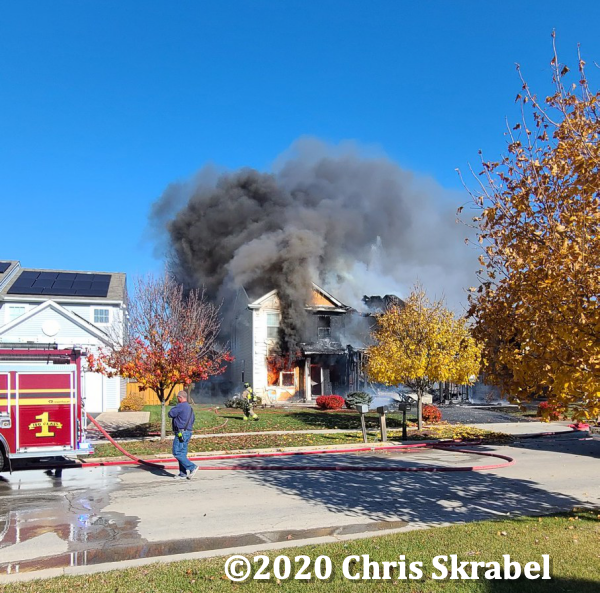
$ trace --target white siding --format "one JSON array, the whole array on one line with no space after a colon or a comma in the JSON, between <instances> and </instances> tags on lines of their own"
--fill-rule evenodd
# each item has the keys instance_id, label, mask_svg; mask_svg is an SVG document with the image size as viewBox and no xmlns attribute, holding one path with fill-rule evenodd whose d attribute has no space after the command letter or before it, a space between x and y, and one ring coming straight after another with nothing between
<instances>
[{"instance_id":1,"label":"white siding","mask_svg":"<svg viewBox=\"0 0 600 593\"><path fill-rule=\"evenodd\" d=\"M76 314L85 320L94 325L104 332L113 332L114 330L115 335L122 335L122 321L123 317L121 309L119 306L112 305L96 304L92 305L63 303L61 306L70 311ZM110 323L108 326L105 324L98 324L94 323L94 309L109 309Z\"/></svg>"},{"instance_id":2,"label":"white siding","mask_svg":"<svg viewBox=\"0 0 600 593\"><path fill-rule=\"evenodd\" d=\"M105 393L104 401L105 403L105 410L118 410L120 403L120 389L119 382L121 380L117 377L110 378L105 378L104 385L103 385Z\"/></svg>"},{"instance_id":3,"label":"white siding","mask_svg":"<svg viewBox=\"0 0 600 593\"><path fill-rule=\"evenodd\" d=\"M254 349L253 356L253 384L255 392L259 395L263 395L267 388L268 384L268 377L266 360L268 348L267 345L267 318L265 310L254 310L253 315Z\"/></svg>"},{"instance_id":4,"label":"white siding","mask_svg":"<svg viewBox=\"0 0 600 593\"><path fill-rule=\"evenodd\" d=\"M84 347L87 352L94 353L103 343L84 322L89 319L91 309L90 305L70 305L68 309L70 313L75 313L84 319L80 323L78 319L74 320L64 311L56 308L60 306L53 303L35 313L30 317L21 321L17 319L15 325L0 335L0 343L56 343L59 348L71 348L76 345ZM83 372L83 394L86 404L86 412L99 412L118 409L122 398L125 394L125 381L118 377L108 378L96 373ZM44 325L52 322L58 326L58 332L52 335L44 333ZM28 305L32 308L41 304L37 303ZM119 314L121 319L121 312L115 307Z\"/></svg>"},{"instance_id":5,"label":"white siding","mask_svg":"<svg viewBox=\"0 0 600 593\"><path fill-rule=\"evenodd\" d=\"M70 319L54 309L48 307L38 313L16 325L0 336L0 342L23 342L56 343L60 346L69 347L76 345L95 345L100 343L99 339L92 335L85 329L75 323ZM49 336L42 331L44 324L49 321L55 321L60 328L57 334Z\"/></svg>"}]
</instances>

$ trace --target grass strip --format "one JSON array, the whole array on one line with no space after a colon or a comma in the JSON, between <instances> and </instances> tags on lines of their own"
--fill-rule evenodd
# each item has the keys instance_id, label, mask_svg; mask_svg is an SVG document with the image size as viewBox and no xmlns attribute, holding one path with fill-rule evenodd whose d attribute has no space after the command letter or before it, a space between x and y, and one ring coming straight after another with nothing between
<instances>
[{"instance_id":1,"label":"grass strip","mask_svg":"<svg viewBox=\"0 0 600 593\"><path fill-rule=\"evenodd\" d=\"M363 443L361 432L351 432L347 433L311 434L288 434L229 436L222 436L190 440L188 449L190 454L215 451L235 451L253 449L337 445L348 444L354 445ZM512 438L507 435L459 425L444 425L419 432L409 432L409 440L452 439L481 439L488 444L498 444L509 442ZM135 455L151 455L169 453L172 447L172 437L164 441L150 440L128 441L122 445L129 452ZM110 443L94 445L94 454L85 458L117 457L123 455ZM390 431L387 436L391 440L401 440L401 431ZM379 433L369 433L369 442L379 442Z\"/></svg>"}]
</instances>

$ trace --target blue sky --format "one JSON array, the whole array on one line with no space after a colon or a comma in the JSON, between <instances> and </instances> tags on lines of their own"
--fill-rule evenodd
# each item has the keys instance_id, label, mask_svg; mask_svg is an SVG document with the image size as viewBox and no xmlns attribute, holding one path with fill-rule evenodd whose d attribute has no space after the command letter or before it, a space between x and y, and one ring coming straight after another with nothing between
<instances>
[{"instance_id":1,"label":"blue sky","mask_svg":"<svg viewBox=\"0 0 600 593\"><path fill-rule=\"evenodd\" d=\"M38 2L12 0L0 7L0 193L1 207L0 259L19 259L25 267L120 271L137 274L160 269L146 223L149 208L170 182L186 179L208 162L232 169L245 165L265 170L295 139L308 134L332 143L350 139L383 151L403 167L431 177L448 189L461 189L455 170L477 162L477 149L494 159L504 147L504 119L518 116L513 99L521 87L513 63L520 62L531 86L541 95L550 90L551 30L556 29L561 60L575 66L578 41L587 62L600 61L600 3L594 0L565 2L350 0L225 0L221 2L104 0Z\"/></svg>"}]
</instances>

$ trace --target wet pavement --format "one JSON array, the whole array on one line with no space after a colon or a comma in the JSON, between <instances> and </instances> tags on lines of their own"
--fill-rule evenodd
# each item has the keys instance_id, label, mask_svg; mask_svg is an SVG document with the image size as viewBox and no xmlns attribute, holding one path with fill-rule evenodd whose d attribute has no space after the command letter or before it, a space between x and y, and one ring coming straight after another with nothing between
<instances>
[{"instance_id":1,"label":"wet pavement","mask_svg":"<svg viewBox=\"0 0 600 593\"><path fill-rule=\"evenodd\" d=\"M521 513L536 514L586 504L600 505L600 440L568 435L559 439L534 439L510 446L492 448L517 459L515 466L492 471L437 474L306 471L201 471L193 481L177 481L161 470L148 471L135 467L102 467L65 470L62 479L52 478L39 471L19 472L0 480L0 573L9 574L56 567L97 566L109 562L206 552L285 544L296 541L329 541L384 530L468 521ZM349 465L432 465L460 466L494 462L473 454L443 451L420 450L409 452L347 454L240 462L245 465L269 464L298 466Z\"/></svg>"}]
</instances>

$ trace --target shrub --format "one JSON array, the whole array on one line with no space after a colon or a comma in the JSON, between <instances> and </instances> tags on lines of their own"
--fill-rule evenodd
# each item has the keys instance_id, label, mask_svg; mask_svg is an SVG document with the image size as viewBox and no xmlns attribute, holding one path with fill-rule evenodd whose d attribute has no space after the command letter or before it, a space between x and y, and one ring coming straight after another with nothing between
<instances>
[{"instance_id":1,"label":"shrub","mask_svg":"<svg viewBox=\"0 0 600 593\"><path fill-rule=\"evenodd\" d=\"M350 409L354 409L356 405L363 404L370 405L373 399L372 396L365 392L352 392L346 395L345 403L346 407Z\"/></svg>"},{"instance_id":2,"label":"shrub","mask_svg":"<svg viewBox=\"0 0 600 593\"><path fill-rule=\"evenodd\" d=\"M442 417L441 412L437 406L431 405L423 405L423 421L429 423L437 423L441 421Z\"/></svg>"},{"instance_id":3,"label":"shrub","mask_svg":"<svg viewBox=\"0 0 600 593\"><path fill-rule=\"evenodd\" d=\"M325 396L321 396L317 397L316 402L317 408L324 410L336 410L340 409L344 406L345 402L344 398L338 395L329 395Z\"/></svg>"},{"instance_id":4,"label":"shrub","mask_svg":"<svg viewBox=\"0 0 600 593\"><path fill-rule=\"evenodd\" d=\"M537 410L537 416L549 421L559 420L561 416L560 411L554 406L548 402L544 401L539 404Z\"/></svg>"},{"instance_id":5,"label":"shrub","mask_svg":"<svg viewBox=\"0 0 600 593\"><path fill-rule=\"evenodd\" d=\"M139 392L137 393L131 393L127 394L125 398L121 401L119 410L123 412L126 411L142 411L145 404L145 399L143 393Z\"/></svg>"}]
</instances>

